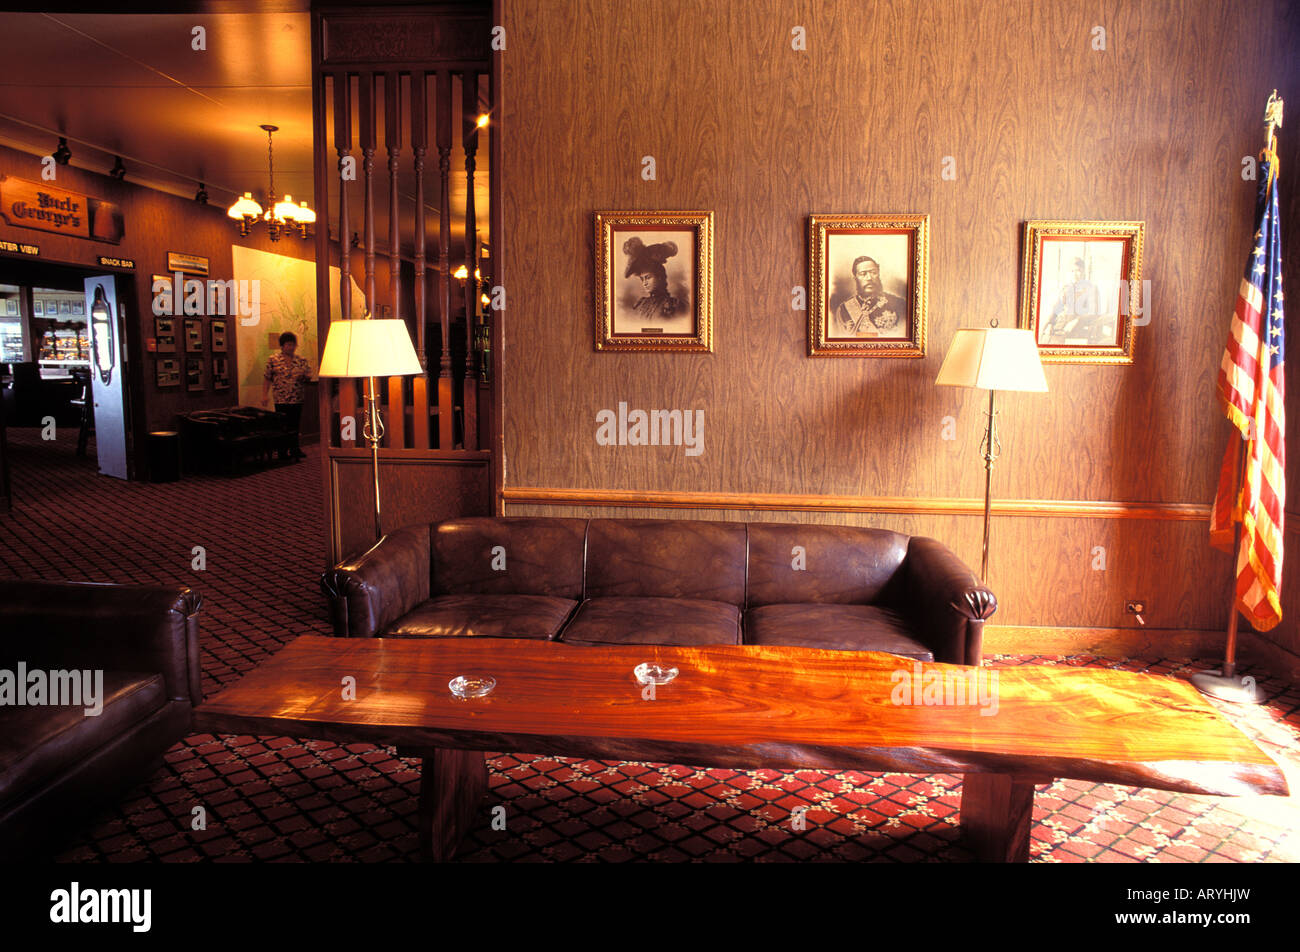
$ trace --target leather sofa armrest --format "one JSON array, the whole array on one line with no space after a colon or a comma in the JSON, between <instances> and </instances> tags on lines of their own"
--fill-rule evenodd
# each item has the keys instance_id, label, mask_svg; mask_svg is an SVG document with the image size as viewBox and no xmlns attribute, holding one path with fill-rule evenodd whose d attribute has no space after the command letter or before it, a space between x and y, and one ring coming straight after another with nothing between
<instances>
[{"instance_id":1,"label":"leather sofa armrest","mask_svg":"<svg viewBox=\"0 0 1300 952\"><path fill-rule=\"evenodd\" d=\"M168 698L197 705L202 699L198 630L202 595L183 585L122 585L101 583L4 580L0 582L0 635L4 637L6 654L51 667L149 672L162 673ZM12 643L19 642L16 654Z\"/></svg>"},{"instance_id":2,"label":"leather sofa armrest","mask_svg":"<svg viewBox=\"0 0 1300 952\"><path fill-rule=\"evenodd\" d=\"M912 537L903 564L903 586L898 595L899 608L914 630L915 635L933 651L936 662L971 665L982 664L983 623L996 611L997 601L994 594L954 552L936 540L924 537Z\"/></svg>"},{"instance_id":3,"label":"leather sofa armrest","mask_svg":"<svg viewBox=\"0 0 1300 952\"><path fill-rule=\"evenodd\" d=\"M430 525L424 524L407 527L388 534L361 556L337 565L322 575L321 585L329 606L331 619L336 637L377 637L394 622L430 597L431 575L431 546Z\"/></svg>"}]
</instances>

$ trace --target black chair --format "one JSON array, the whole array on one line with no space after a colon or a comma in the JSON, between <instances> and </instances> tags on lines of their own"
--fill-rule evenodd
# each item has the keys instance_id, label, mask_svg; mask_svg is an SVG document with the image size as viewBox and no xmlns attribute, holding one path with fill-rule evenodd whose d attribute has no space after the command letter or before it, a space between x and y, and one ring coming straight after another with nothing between
<instances>
[{"instance_id":1,"label":"black chair","mask_svg":"<svg viewBox=\"0 0 1300 952\"><path fill-rule=\"evenodd\" d=\"M181 416L181 429L185 456L201 471L232 475L246 471L248 463L268 464L276 451L286 457L294 434L282 415L255 407L235 407L222 410L195 411Z\"/></svg>"},{"instance_id":2,"label":"black chair","mask_svg":"<svg viewBox=\"0 0 1300 952\"><path fill-rule=\"evenodd\" d=\"M12 380L13 414L9 424L16 427L28 427L40 425L41 413L44 395L44 389L38 364L29 362L14 364Z\"/></svg>"},{"instance_id":3,"label":"black chair","mask_svg":"<svg viewBox=\"0 0 1300 952\"><path fill-rule=\"evenodd\" d=\"M80 391L80 397L69 400L70 404L80 408L80 424L76 452L77 457L86 457L88 438L94 431L93 391L90 370L81 368L73 368L71 372L74 382Z\"/></svg>"}]
</instances>

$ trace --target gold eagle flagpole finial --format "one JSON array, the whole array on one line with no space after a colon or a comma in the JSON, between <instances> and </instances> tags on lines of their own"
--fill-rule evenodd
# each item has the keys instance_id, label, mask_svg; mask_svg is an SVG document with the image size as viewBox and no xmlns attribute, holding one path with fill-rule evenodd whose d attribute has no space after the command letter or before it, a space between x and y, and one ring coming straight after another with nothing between
<instances>
[{"instance_id":1,"label":"gold eagle flagpole finial","mask_svg":"<svg viewBox=\"0 0 1300 952\"><path fill-rule=\"evenodd\" d=\"M1266 102L1264 121L1266 125L1266 143L1260 157L1262 161L1269 160L1269 185L1277 174L1278 158L1276 151L1275 130L1283 125L1283 112L1284 100L1279 97L1275 88Z\"/></svg>"},{"instance_id":2,"label":"gold eagle flagpole finial","mask_svg":"<svg viewBox=\"0 0 1300 952\"><path fill-rule=\"evenodd\" d=\"M1266 104L1265 122L1269 129L1270 138L1275 127L1281 127L1283 123L1283 112L1284 100L1278 97L1274 88Z\"/></svg>"}]
</instances>

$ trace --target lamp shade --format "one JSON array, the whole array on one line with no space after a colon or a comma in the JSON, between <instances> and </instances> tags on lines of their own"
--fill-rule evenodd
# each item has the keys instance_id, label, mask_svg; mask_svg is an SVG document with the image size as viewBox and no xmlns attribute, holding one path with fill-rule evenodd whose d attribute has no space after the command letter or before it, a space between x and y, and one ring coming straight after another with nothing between
<instances>
[{"instance_id":1,"label":"lamp shade","mask_svg":"<svg viewBox=\"0 0 1300 952\"><path fill-rule=\"evenodd\" d=\"M251 192L245 192L233 205L228 208L228 217L237 220L247 217L257 218L263 214L263 209L252 197Z\"/></svg>"},{"instance_id":2,"label":"lamp shade","mask_svg":"<svg viewBox=\"0 0 1300 952\"><path fill-rule=\"evenodd\" d=\"M1046 392L1048 388L1033 332L1027 329L999 328L959 328L950 345L936 381L938 385L961 386L989 390Z\"/></svg>"},{"instance_id":3,"label":"lamp shade","mask_svg":"<svg viewBox=\"0 0 1300 952\"><path fill-rule=\"evenodd\" d=\"M417 375L423 373L404 321L400 319L363 319L359 320L337 320L330 324L319 373L321 377L357 378L408 375Z\"/></svg>"},{"instance_id":4,"label":"lamp shade","mask_svg":"<svg viewBox=\"0 0 1300 952\"><path fill-rule=\"evenodd\" d=\"M291 195L285 195L281 201L275 204L273 208L274 216L287 223L292 223L296 221L297 215L299 208L292 200Z\"/></svg>"}]
</instances>

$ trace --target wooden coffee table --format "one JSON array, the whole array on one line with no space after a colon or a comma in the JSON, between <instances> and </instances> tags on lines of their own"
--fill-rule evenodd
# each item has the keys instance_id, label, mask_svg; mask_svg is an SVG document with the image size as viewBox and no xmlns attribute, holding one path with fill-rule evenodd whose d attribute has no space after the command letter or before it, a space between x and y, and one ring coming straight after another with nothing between
<instances>
[{"instance_id":1,"label":"wooden coffee table","mask_svg":"<svg viewBox=\"0 0 1300 952\"><path fill-rule=\"evenodd\" d=\"M920 665L886 654L747 646L669 647L650 646L588 647L484 639L412 640L303 636L196 711L196 731L303 737L396 746L402 755L423 757L420 803L421 848L429 859L446 860L475 821L488 784L483 750L599 759L665 762L708 767L886 771L963 774L961 826L977 856L990 861L1027 861L1034 786L1068 778L1201 794L1288 794L1280 768L1186 683L1169 678L1099 669L1030 666L976 669L945 665ZM947 675L955 693L958 676L969 686L971 673L986 680L983 703L926 703L924 685ZM632 669L646 660L678 668L679 676L647 698ZM498 685L487 698L457 699L447 685L460 674L492 674ZM343 700L344 678L355 678L355 700ZM919 678L915 692L900 682Z\"/></svg>"}]
</instances>

